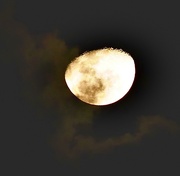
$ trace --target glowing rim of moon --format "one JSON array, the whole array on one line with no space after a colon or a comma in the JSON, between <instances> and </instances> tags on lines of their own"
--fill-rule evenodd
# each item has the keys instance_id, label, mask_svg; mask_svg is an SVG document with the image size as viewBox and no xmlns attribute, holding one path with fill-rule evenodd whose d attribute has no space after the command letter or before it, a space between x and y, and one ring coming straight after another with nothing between
<instances>
[{"instance_id":1,"label":"glowing rim of moon","mask_svg":"<svg viewBox=\"0 0 180 176\"><path fill-rule=\"evenodd\" d=\"M135 64L133 58L126 52L121 49L105 48L82 53L83 54L73 60L68 66L65 73L65 80L70 91L78 98L82 101L89 104L94 105L106 105L114 103L118 101L125 96L130 89L134 81L135 75Z\"/></svg>"}]
</instances>

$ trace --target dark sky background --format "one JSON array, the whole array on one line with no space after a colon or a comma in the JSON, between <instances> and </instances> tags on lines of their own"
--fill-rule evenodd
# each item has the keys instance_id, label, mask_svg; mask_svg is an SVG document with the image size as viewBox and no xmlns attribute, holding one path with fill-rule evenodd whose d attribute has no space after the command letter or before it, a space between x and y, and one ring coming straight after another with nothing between
<instances>
[{"instance_id":1,"label":"dark sky background","mask_svg":"<svg viewBox=\"0 0 180 176\"><path fill-rule=\"evenodd\" d=\"M27 176L37 175L66 176L72 175L79 176L101 175L108 176L130 175L151 176L180 175L180 135L179 131L180 115L179 101L180 97L180 85L179 81L180 71L179 67L180 63L180 32L179 18L180 14L178 1L129 1L67 1L53 0L49 1L33 0L16 0L12 1L1 1L0 6L0 75L1 79L0 94L1 105L0 116L3 121L1 147L3 163L2 176L10 175ZM64 72L69 62L77 55L90 50L106 47L121 48L131 54L136 64L136 77L133 86L128 94L121 100L111 105L98 107L85 104L71 94L64 81Z\"/></svg>"}]
</instances>

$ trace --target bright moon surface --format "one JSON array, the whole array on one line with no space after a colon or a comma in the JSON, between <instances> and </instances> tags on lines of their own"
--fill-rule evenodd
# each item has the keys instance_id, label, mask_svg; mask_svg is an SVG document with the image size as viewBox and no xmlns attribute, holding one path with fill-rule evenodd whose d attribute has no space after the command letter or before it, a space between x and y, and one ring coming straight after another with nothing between
<instances>
[{"instance_id":1,"label":"bright moon surface","mask_svg":"<svg viewBox=\"0 0 180 176\"><path fill-rule=\"evenodd\" d=\"M122 50L120 49L107 48L103 49L95 50L88 52L86 52L78 57L68 65L67 69L65 73L65 80L69 88L74 95L84 102L94 105L106 105L111 104L121 99L128 92L132 85L135 77L135 66L134 61L130 55Z\"/></svg>"}]
</instances>

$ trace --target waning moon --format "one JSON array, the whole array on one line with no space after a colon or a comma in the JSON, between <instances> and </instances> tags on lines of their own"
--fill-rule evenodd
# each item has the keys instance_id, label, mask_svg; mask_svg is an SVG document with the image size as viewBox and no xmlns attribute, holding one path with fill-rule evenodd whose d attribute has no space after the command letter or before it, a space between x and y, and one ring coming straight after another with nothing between
<instances>
[{"instance_id":1,"label":"waning moon","mask_svg":"<svg viewBox=\"0 0 180 176\"><path fill-rule=\"evenodd\" d=\"M103 49L95 50L88 52L86 52L78 57L68 65L65 74L65 80L69 88L74 95L84 102L94 105L106 105L111 104L121 99L130 89L133 83L135 76L135 66L134 61L131 56L127 53L120 49L105 48Z\"/></svg>"}]
</instances>

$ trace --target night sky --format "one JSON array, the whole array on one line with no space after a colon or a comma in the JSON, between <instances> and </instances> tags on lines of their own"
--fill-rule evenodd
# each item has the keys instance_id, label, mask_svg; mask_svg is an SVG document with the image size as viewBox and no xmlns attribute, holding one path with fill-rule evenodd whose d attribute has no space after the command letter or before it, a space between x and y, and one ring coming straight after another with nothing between
<instances>
[{"instance_id":1,"label":"night sky","mask_svg":"<svg viewBox=\"0 0 180 176\"><path fill-rule=\"evenodd\" d=\"M0 0L0 78L1 82L0 91L0 98L1 106L0 115L2 122L1 154L2 164L1 175L36 176L68 176L72 175L83 176L101 175L106 176L127 176L131 175L146 176L180 176L180 110L179 106L180 94L180 85L179 81L180 71L180 29L179 20L180 14L178 1L95 1L67 1L53 0L49 1L35 0L8 0L4 1ZM136 67L136 75L134 83L128 94L119 101L107 106L94 106L83 103L70 92L64 80L64 75L67 65L77 56L88 50L110 47L121 49L131 54L134 59Z\"/></svg>"}]
</instances>

